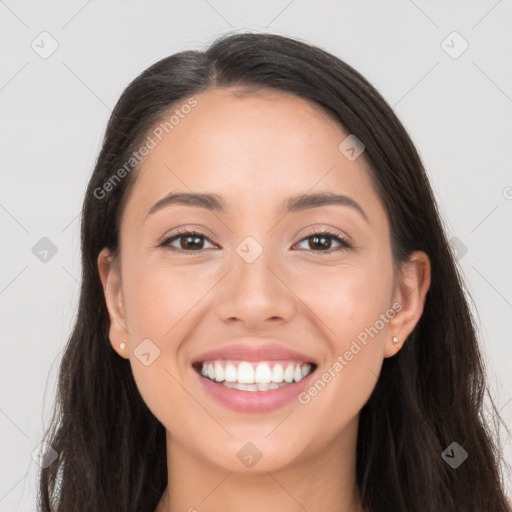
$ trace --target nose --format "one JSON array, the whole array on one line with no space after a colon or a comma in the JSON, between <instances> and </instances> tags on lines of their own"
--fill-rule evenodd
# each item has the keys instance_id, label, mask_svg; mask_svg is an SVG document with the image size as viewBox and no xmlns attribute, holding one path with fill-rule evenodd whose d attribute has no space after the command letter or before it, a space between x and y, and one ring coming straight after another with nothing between
<instances>
[{"instance_id":1,"label":"nose","mask_svg":"<svg viewBox=\"0 0 512 512\"><path fill-rule=\"evenodd\" d=\"M292 290L293 286L279 262L271 256L271 251L263 249L262 253L252 262L247 261L235 251L233 252L231 269L220 284L218 291L217 311L221 320L232 322L237 321L242 322L247 329L255 329L268 327L269 322L289 322L297 312L297 300Z\"/></svg>"}]
</instances>

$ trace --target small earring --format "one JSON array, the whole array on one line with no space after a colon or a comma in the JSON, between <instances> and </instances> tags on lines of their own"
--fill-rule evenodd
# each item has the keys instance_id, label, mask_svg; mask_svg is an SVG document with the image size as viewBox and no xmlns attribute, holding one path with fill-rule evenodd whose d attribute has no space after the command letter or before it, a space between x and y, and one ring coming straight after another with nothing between
<instances>
[{"instance_id":1,"label":"small earring","mask_svg":"<svg viewBox=\"0 0 512 512\"><path fill-rule=\"evenodd\" d=\"M126 346L125 342L123 342L119 345L121 350L124 350Z\"/></svg>"},{"instance_id":2,"label":"small earring","mask_svg":"<svg viewBox=\"0 0 512 512\"><path fill-rule=\"evenodd\" d=\"M398 338L395 336L393 336L392 340L395 344L399 342Z\"/></svg>"}]
</instances>

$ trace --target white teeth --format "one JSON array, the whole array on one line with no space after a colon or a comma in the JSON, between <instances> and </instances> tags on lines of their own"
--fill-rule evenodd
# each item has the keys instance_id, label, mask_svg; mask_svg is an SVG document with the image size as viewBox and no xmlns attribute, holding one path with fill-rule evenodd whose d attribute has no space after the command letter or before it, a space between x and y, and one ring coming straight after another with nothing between
<instances>
[{"instance_id":1,"label":"white teeth","mask_svg":"<svg viewBox=\"0 0 512 512\"><path fill-rule=\"evenodd\" d=\"M284 372L283 368L281 364L275 364L272 370L272 379L271 379L273 383L279 383L283 382L284 378Z\"/></svg>"},{"instance_id":2,"label":"white teeth","mask_svg":"<svg viewBox=\"0 0 512 512\"><path fill-rule=\"evenodd\" d=\"M233 388L234 387L236 389L248 391L258 391L258 385L256 384L234 384Z\"/></svg>"},{"instance_id":3,"label":"white teeth","mask_svg":"<svg viewBox=\"0 0 512 512\"><path fill-rule=\"evenodd\" d=\"M219 360L216 361L204 362L201 367L200 373L205 377L218 383L221 383L227 387L249 391L265 391L285 386L295 382L299 382L310 373L312 369L311 364L289 362L285 364L286 368L285 370L282 363L263 362L255 363L244 361L238 363Z\"/></svg>"},{"instance_id":4,"label":"white teeth","mask_svg":"<svg viewBox=\"0 0 512 512\"><path fill-rule=\"evenodd\" d=\"M254 370L251 364L247 362L241 362L238 367L238 382L242 384L254 384Z\"/></svg>"},{"instance_id":5,"label":"white teeth","mask_svg":"<svg viewBox=\"0 0 512 512\"><path fill-rule=\"evenodd\" d=\"M208 376L209 379L213 380L215 376L215 372L213 364L210 363L208 366L207 372Z\"/></svg>"},{"instance_id":6,"label":"white teeth","mask_svg":"<svg viewBox=\"0 0 512 512\"><path fill-rule=\"evenodd\" d=\"M217 382L221 382L224 381L225 377L225 374L224 369L220 363L218 362L216 362L215 367L215 379Z\"/></svg>"},{"instance_id":7,"label":"white teeth","mask_svg":"<svg viewBox=\"0 0 512 512\"><path fill-rule=\"evenodd\" d=\"M307 364L303 366L301 371L302 377L303 378L307 376L310 373L311 369L311 365L309 364Z\"/></svg>"},{"instance_id":8,"label":"white teeth","mask_svg":"<svg viewBox=\"0 0 512 512\"><path fill-rule=\"evenodd\" d=\"M289 363L284 373L284 381L290 383L293 381L294 373L294 368L292 363Z\"/></svg>"},{"instance_id":9,"label":"white teeth","mask_svg":"<svg viewBox=\"0 0 512 512\"><path fill-rule=\"evenodd\" d=\"M276 389L283 386L273 383L251 384L228 383L226 381L221 384L229 388L236 389L244 391L266 391L270 389Z\"/></svg>"},{"instance_id":10,"label":"white teeth","mask_svg":"<svg viewBox=\"0 0 512 512\"><path fill-rule=\"evenodd\" d=\"M259 363L256 368L255 375L254 379L256 383L260 384L269 383L272 381L272 372L269 365L266 363Z\"/></svg>"},{"instance_id":11,"label":"white teeth","mask_svg":"<svg viewBox=\"0 0 512 512\"><path fill-rule=\"evenodd\" d=\"M236 368L233 364L229 363L226 365L225 376L225 380L228 382L236 382L238 378L238 373Z\"/></svg>"}]
</instances>

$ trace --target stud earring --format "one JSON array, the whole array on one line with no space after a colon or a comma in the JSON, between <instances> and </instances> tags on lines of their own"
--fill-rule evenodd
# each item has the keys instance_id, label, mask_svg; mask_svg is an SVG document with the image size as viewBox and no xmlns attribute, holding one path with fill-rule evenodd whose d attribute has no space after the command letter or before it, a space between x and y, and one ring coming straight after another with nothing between
<instances>
[{"instance_id":1,"label":"stud earring","mask_svg":"<svg viewBox=\"0 0 512 512\"><path fill-rule=\"evenodd\" d=\"M395 344L399 342L398 338L395 336L393 336L392 340Z\"/></svg>"},{"instance_id":2,"label":"stud earring","mask_svg":"<svg viewBox=\"0 0 512 512\"><path fill-rule=\"evenodd\" d=\"M126 346L125 342L123 342L119 345L121 350L124 350Z\"/></svg>"}]
</instances>

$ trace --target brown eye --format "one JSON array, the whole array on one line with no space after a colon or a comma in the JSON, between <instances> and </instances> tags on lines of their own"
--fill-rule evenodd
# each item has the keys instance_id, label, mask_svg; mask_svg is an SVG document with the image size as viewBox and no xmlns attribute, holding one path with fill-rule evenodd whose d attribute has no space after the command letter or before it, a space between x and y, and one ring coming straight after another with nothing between
<instances>
[{"instance_id":1,"label":"brown eye","mask_svg":"<svg viewBox=\"0 0 512 512\"><path fill-rule=\"evenodd\" d=\"M168 248L169 250L188 253L198 253L204 250L204 242L206 239L210 243L208 238L203 234L199 232L189 231L184 231L176 234L163 240L159 246ZM181 240L178 247L171 245L173 243L178 240Z\"/></svg>"},{"instance_id":2,"label":"brown eye","mask_svg":"<svg viewBox=\"0 0 512 512\"><path fill-rule=\"evenodd\" d=\"M348 249L351 245L348 240L342 237L339 233L332 232L328 231L316 232L311 234L300 241L299 244L305 242L309 242L309 247L313 252L330 253ZM339 246L329 251L334 240Z\"/></svg>"}]
</instances>

